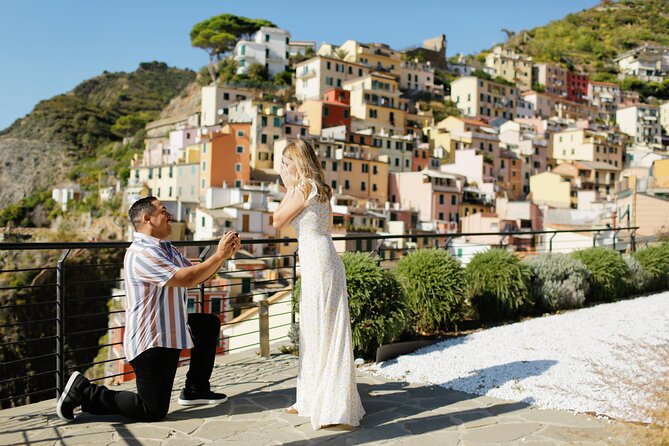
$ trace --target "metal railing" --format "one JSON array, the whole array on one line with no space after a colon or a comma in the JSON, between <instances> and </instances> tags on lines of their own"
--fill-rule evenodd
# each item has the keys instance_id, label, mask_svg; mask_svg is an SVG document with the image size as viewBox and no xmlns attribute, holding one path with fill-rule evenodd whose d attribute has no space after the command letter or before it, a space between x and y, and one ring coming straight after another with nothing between
<instances>
[{"instance_id":1,"label":"metal railing","mask_svg":"<svg viewBox=\"0 0 669 446\"><path fill-rule=\"evenodd\" d=\"M34 402L59 395L69 374L74 370L86 371L92 380L124 380L132 376L132 371L125 361L122 348L122 335L124 327L122 260L128 242L72 243L0 243L0 371L0 408ZM269 356L271 342L286 340L288 329L295 321L291 291L299 276L297 239L279 239L243 240L245 251L257 253L246 257L240 254L228 262L220 272L221 281L211 281L188 290L190 311L215 313L223 320L218 352L222 354L256 348L262 356ZM634 227L572 230L463 233L417 233L401 235L360 234L333 238L338 251L366 251L375 253L383 267L391 269L402 256L418 248L431 247L446 249L465 265L475 254L492 246L510 249L523 256L546 252L567 252L592 246L605 246L612 249L634 251L637 243ZM218 241L182 241L173 243L190 258L205 259Z\"/></svg>"}]
</instances>

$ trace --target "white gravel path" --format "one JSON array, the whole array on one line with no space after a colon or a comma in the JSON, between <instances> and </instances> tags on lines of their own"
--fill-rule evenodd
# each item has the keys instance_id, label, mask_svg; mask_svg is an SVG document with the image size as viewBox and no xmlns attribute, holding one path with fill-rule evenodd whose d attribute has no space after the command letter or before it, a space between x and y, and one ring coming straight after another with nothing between
<instances>
[{"instance_id":1,"label":"white gravel path","mask_svg":"<svg viewBox=\"0 0 669 446\"><path fill-rule=\"evenodd\" d=\"M646 394L642 390L644 382L651 382L661 376L669 377L669 364L648 357L647 352L665 349L669 346L669 291L655 295L582 309L490 329L436 344L405 356L371 366L367 370L390 378L416 383L429 383L473 394L486 395L506 400L523 401L539 407L603 414L615 418L644 421L648 420L638 407L647 407Z\"/></svg>"}]
</instances>

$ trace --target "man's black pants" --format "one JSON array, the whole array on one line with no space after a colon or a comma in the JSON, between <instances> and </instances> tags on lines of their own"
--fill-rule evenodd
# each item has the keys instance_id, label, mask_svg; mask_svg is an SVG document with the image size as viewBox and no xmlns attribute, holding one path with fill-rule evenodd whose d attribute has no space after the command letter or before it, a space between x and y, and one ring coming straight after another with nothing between
<instances>
[{"instance_id":1,"label":"man's black pants","mask_svg":"<svg viewBox=\"0 0 669 446\"><path fill-rule=\"evenodd\" d=\"M146 350L130 362L136 375L137 393L111 390L104 386L97 385L92 383L83 390L82 411L94 414L120 414L137 421L161 421L168 412L174 379L181 350L159 347ZM190 363L186 378L186 389L197 392L209 390L209 381L213 368L216 347L220 329L220 319L215 315L198 313L188 314L188 324L191 330L194 346L191 350Z\"/></svg>"}]
</instances>

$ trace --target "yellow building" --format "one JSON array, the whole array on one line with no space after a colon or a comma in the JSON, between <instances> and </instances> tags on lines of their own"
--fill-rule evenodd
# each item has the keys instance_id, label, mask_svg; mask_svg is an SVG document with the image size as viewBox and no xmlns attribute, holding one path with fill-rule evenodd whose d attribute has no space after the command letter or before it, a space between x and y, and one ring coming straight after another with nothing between
<instances>
[{"instance_id":1,"label":"yellow building","mask_svg":"<svg viewBox=\"0 0 669 446\"><path fill-rule=\"evenodd\" d=\"M372 127L375 133L384 130L391 134L404 133L405 129L406 100L400 98L401 94L398 81L395 76L374 72L359 79L351 80L344 83L342 87L350 92L351 117L359 119L351 124L354 131Z\"/></svg>"},{"instance_id":2,"label":"yellow building","mask_svg":"<svg viewBox=\"0 0 669 446\"><path fill-rule=\"evenodd\" d=\"M516 110L518 99L518 90L515 86L511 86L496 82L471 76L463 76L454 80L451 84L451 99L455 102L457 107L464 115L469 117L482 116L493 118L500 117L505 118L510 120L516 118Z\"/></svg>"},{"instance_id":3,"label":"yellow building","mask_svg":"<svg viewBox=\"0 0 669 446\"><path fill-rule=\"evenodd\" d=\"M435 144L438 139L440 145L446 150L475 149L478 154L488 155L491 159L497 159L499 156L499 137L497 133L491 126L480 120L462 117L456 117L450 116L439 122L436 127ZM449 158L454 161L454 155L450 153Z\"/></svg>"},{"instance_id":4,"label":"yellow building","mask_svg":"<svg viewBox=\"0 0 669 446\"><path fill-rule=\"evenodd\" d=\"M516 83L521 90L526 90L531 88L532 80L532 69L533 67L532 58L514 50L498 45L486 57L485 65L489 67L493 68L498 76L511 82Z\"/></svg>"},{"instance_id":5,"label":"yellow building","mask_svg":"<svg viewBox=\"0 0 669 446\"><path fill-rule=\"evenodd\" d=\"M344 60L355 63L367 66L373 70L395 72L399 70L402 60L402 53L391 49L388 45L379 43L362 44L353 40L347 40L336 50L341 54L345 54Z\"/></svg>"},{"instance_id":6,"label":"yellow building","mask_svg":"<svg viewBox=\"0 0 669 446\"><path fill-rule=\"evenodd\" d=\"M613 132L596 132L592 130L572 128L557 132L552 135L552 157L559 163L570 161L580 161L603 162L620 169L623 165L624 143L623 138Z\"/></svg>"},{"instance_id":7,"label":"yellow building","mask_svg":"<svg viewBox=\"0 0 669 446\"><path fill-rule=\"evenodd\" d=\"M650 173L653 178L654 188L665 189L669 189L669 159L663 159L661 160L657 160L653 162Z\"/></svg>"},{"instance_id":8,"label":"yellow building","mask_svg":"<svg viewBox=\"0 0 669 446\"><path fill-rule=\"evenodd\" d=\"M549 172L544 172L530 177L530 187L531 201L538 205L546 205L557 208L570 208L572 203L571 196L571 186L570 181L563 179L563 177L555 173Z\"/></svg>"}]
</instances>

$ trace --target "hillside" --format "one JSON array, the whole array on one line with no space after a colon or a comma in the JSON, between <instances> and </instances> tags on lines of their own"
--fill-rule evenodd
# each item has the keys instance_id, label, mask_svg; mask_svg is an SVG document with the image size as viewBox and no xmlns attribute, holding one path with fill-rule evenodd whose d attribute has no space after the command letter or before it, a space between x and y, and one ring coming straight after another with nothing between
<instances>
[{"instance_id":1,"label":"hillside","mask_svg":"<svg viewBox=\"0 0 669 446\"><path fill-rule=\"evenodd\" d=\"M612 1L604 1L592 8L568 15L560 20L551 21L547 25L516 33L509 38L508 44L531 56L538 62L560 62L584 71L603 79L612 77L616 71L612 59L621 53L645 43L669 46L669 0L621 0L616 2Z\"/></svg>"},{"instance_id":2,"label":"hillside","mask_svg":"<svg viewBox=\"0 0 669 446\"><path fill-rule=\"evenodd\" d=\"M0 209L5 207L38 191L69 178L79 180L83 183L96 181L92 178L101 168L106 172L118 170L120 162L126 162L133 152L142 148L142 135L144 124L155 118L168 103L196 79L196 72L171 67L159 62L141 63L139 68L131 73L106 73L83 82L69 92L40 102L30 114L14 122L11 126L0 133L0 164L8 174L0 176ZM121 139L138 135L133 146L122 146ZM100 167L83 168L97 163Z\"/></svg>"}]
</instances>

